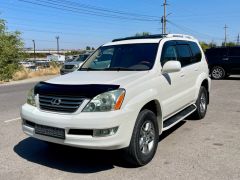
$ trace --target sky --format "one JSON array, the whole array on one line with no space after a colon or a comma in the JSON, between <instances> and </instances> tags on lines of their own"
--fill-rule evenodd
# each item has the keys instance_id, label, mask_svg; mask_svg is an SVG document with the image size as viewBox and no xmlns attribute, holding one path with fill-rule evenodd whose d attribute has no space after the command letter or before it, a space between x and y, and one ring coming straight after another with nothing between
<instances>
[{"instance_id":1,"label":"sky","mask_svg":"<svg viewBox=\"0 0 240 180\"><path fill-rule=\"evenodd\" d=\"M81 49L87 46L97 47L116 38L132 36L139 32L149 32L152 34L157 34L161 33L161 23L160 19L163 14L163 0L76 0L0 0L0 19L6 20L9 31L13 31L17 30L21 32L21 36L25 43L25 48L33 48L32 40L36 41L36 49L56 49L56 36L59 36L60 49ZM167 10L168 17L167 18L167 33L180 33L192 35L201 41L220 43L224 40L224 26L227 25L227 41L237 41L237 37L240 32L240 13L239 9L240 5L240 0L203 0L199 1L193 0L167 0L168 5Z\"/></svg>"}]
</instances>

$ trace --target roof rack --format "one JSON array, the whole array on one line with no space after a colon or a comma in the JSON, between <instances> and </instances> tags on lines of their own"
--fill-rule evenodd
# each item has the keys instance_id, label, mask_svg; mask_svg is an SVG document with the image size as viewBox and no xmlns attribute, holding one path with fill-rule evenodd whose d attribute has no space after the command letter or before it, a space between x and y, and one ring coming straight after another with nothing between
<instances>
[{"instance_id":1,"label":"roof rack","mask_svg":"<svg viewBox=\"0 0 240 180\"><path fill-rule=\"evenodd\" d=\"M192 36L183 34L154 34L156 35L151 35L139 36L135 36L123 38L115 39L111 41L114 42L126 40L142 39L156 39L168 37L167 38L175 37L182 38L192 39L196 39Z\"/></svg>"},{"instance_id":2,"label":"roof rack","mask_svg":"<svg viewBox=\"0 0 240 180\"><path fill-rule=\"evenodd\" d=\"M135 36L123 38L115 39L111 41L114 42L125 40L141 39L155 39L162 38L167 36L167 34L157 34L155 35L151 35L139 36Z\"/></svg>"},{"instance_id":3,"label":"roof rack","mask_svg":"<svg viewBox=\"0 0 240 180\"><path fill-rule=\"evenodd\" d=\"M168 38L173 37L183 38L192 39L196 39L192 36L183 34L169 34L165 37L170 37Z\"/></svg>"}]
</instances>

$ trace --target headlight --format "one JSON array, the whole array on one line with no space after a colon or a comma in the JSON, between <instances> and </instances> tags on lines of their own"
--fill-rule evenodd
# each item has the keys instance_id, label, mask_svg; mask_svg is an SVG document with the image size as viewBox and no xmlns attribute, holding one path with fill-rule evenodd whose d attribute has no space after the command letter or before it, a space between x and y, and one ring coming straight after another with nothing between
<instances>
[{"instance_id":1,"label":"headlight","mask_svg":"<svg viewBox=\"0 0 240 180\"><path fill-rule=\"evenodd\" d=\"M103 112L108 111L119 110L121 107L122 103L124 99L125 94L125 90L123 89L118 89L116 90L115 90L103 93L99 95L98 95L91 100L83 110L83 112Z\"/></svg>"},{"instance_id":2,"label":"headlight","mask_svg":"<svg viewBox=\"0 0 240 180\"><path fill-rule=\"evenodd\" d=\"M27 104L29 104L33 106L36 106L35 99L34 88L33 88L28 92L27 99Z\"/></svg>"},{"instance_id":3,"label":"headlight","mask_svg":"<svg viewBox=\"0 0 240 180\"><path fill-rule=\"evenodd\" d=\"M75 64L77 65L74 65L73 69L75 70L79 68L79 65Z\"/></svg>"}]
</instances>

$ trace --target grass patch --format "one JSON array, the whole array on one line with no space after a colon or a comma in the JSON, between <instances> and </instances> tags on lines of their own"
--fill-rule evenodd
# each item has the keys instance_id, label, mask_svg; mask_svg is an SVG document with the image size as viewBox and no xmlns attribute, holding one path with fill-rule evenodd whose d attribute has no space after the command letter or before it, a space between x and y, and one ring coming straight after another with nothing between
<instances>
[{"instance_id":1,"label":"grass patch","mask_svg":"<svg viewBox=\"0 0 240 180\"><path fill-rule=\"evenodd\" d=\"M15 81L31 78L42 76L52 75L56 75L59 74L60 70L60 67L56 66L51 66L48 68L40 69L35 71L24 68L23 69L19 71L14 74L13 79Z\"/></svg>"}]
</instances>

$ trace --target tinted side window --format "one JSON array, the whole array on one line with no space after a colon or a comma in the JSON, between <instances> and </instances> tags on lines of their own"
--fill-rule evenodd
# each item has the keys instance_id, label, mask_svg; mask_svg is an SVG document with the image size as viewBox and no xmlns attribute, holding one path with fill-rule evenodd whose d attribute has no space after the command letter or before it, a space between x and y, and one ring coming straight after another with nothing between
<instances>
[{"instance_id":1,"label":"tinted side window","mask_svg":"<svg viewBox=\"0 0 240 180\"><path fill-rule=\"evenodd\" d=\"M163 47L161 59L161 63L162 67L167 61L173 60L177 60L177 52L175 42L169 41L170 42L166 42Z\"/></svg>"},{"instance_id":2,"label":"tinted side window","mask_svg":"<svg viewBox=\"0 0 240 180\"><path fill-rule=\"evenodd\" d=\"M193 63L195 63L200 62L202 58L202 54L200 49L198 45L194 42L190 42L190 46L193 54L193 61L192 59Z\"/></svg>"},{"instance_id":3,"label":"tinted side window","mask_svg":"<svg viewBox=\"0 0 240 180\"><path fill-rule=\"evenodd\" d=\"M190 64L192 64L192 56L191 51L189 45L185 44L180 44L178 45L177 46L178 54L179 58L178 58L181 63L181 65L182 67L186 66Z\"/></svg>"},{"instance_id":4,"label":"tinted side window","mask_svg":"<svg viewBox=\"0 0 240 180\"><path fill-rule=\"evenodd\" d=\"M207 48L206 53L208 60L211 60L211 58L215 58L217 61L217 59L220 60L222 59L218 59L226 56L227 56L227 48L210 48L212 49L208 49Z\"/></svg>"},{"instance_id":5,"label":"tinted side window","mask_svg":"<svg viewBox=\"0 0 240 180\"><path fill-rule=\"evenodd\" d=\"M235 47L231 48L233 47L229 48L229 52L228 55L231 56L235 56L233 57L240 56L240 48L233 48Z\"/></svg>"}]
</instances>

